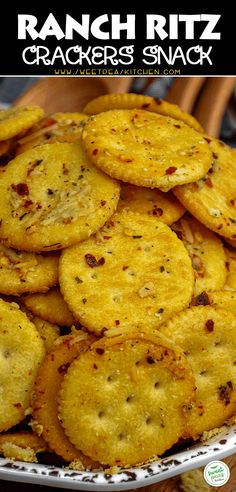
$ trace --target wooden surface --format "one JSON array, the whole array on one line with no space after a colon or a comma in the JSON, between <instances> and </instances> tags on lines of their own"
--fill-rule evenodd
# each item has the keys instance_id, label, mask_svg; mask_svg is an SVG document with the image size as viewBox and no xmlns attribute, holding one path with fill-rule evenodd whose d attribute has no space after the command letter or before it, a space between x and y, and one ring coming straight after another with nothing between
<instances>
[{"instance_id":1,"label":"wooden surface","mask_svg":"<svg viewBox=\"0 0 236 492\"><path fill-rule=\"evenodd\" d=\"M47 492L60 491L69 492L69 489L61 489L27 484L12 482L0 481L0 492ZM178 475L178 477L171 479L145 487L136 490L138 492L183 492L181 488L181 479ZM215 491L219 490L221 492L236 492L236 454L232 456L223 460L229 467L231 475L229 480L227 484L221 487L217 488L213 487L209 487L209 491ZM199 487L198 490L191 492L201 492L201 487Z\"/></svg>"}]
</instances>

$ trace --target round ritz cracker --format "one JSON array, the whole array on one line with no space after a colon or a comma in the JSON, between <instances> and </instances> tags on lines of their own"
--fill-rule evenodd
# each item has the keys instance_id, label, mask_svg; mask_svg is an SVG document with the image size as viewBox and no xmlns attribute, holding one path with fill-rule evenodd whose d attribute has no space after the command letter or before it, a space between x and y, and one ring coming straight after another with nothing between
<instances>
[{"instance_id":1,"label":"round ritz cracker","mask_svg":"<svg viewBox=\"0 0 236 492\"><path fill-rule=\"evenodd\" d=\"M167 191L175 186L195 181L203 177L211 166L212 160L212 154L203 136L182 122L169 117L163 116L143 110L127 109L106 111L91 117L85 121L84 129L82 135L82 143L89 159L99 168L114 178L140 186L151 188L158 188L163 191Z\"/></svg>"},{"instance_id":2,"label":"round ritz cracker","mask_svg":"<svg viewBox=\"0 0 236 492\"><path fill-rule=\"evenodd\" d=\"M7 140L17 135L22 132L27 130L44 116L44 110L37 106L15 106L5 110L0 110L0 141Z\"/></svg>"},{"instance_id":3,"label":"round ritz cracker","mask_svg":"<svg viewBox=\"0 0 236 492\"><path fill-rule=\"evenodd\" d=\"M220 239L211 231L205 227L190 215L187 214L176 223L172 225L172 229L176 232L177 236L184 242L191 259L195 277L194 295L197 295L203 291L218 290L224 286L227 274L226 263L226 258L223 246Z\"/></svg>"},{"instance_id":4,"label":"round ritz cracker","mask_svg":"<svg viewBox=\"0 0 236 492\"><path fill-rule=\"evenodd\" d=\"M145 95L132 93L124 93L120 94L108 94L100 96L88 102L84 109L84 114L91 115L114 109L143 109L166 116L182 121L199 132L203 132L203 129L198 121L191 115L185 112L178 106L165 100Z\"/></svg>"},{"instance_id":5,"label":"round ritz cracker","mask_svg":"<svg viewBox=\"0 0 236 492\"><path fill-rule=\"evenodd\" d=\"M182 407L191 402L195 382L186 359L180 350L160 335L152 336L138 331L131 334L127 333L124 337L103 338L92 344L90 348L73 361L63 380L59 397L59 415L66 433L73 444L85 454L105 465L123 466L141 463L157 455L161 455L175 443L184 432L185 416Z\"/></svg>"},{"instance_id":6,"label":"round ritz cracker","mask_svg":"<svg viewBox=\"0 0 236 492\"><path fill-rule=\"evenodd\" d=\"M44 344L33 323L31 323L25 314L21 312L18 305L14 303L10 303L0 300L0 431L6 430L18 423L25 417L25 411L29 408L31 395L34 383L39 366L45 356Z\"/></svg>"},{"instance_id":7,"label":"round ritz cracker","mask_svg":"<svg viewBox=\"0 0 236 492\"><path fill-rule=\"evenodd\" d=\"M150 216L138 214L124 210L122 212L114 214L97 235L70 248L63 250L59 265L59 281L62 294L76 320L96 334L100 334L111 328L135 326L153 328L157 327L174 313L181 310L189 304L193 290L194 277L190 258L183 244L167 225Z\"/></svg>"},{"instance_id":8,"label":"round ritz cracker","mask_svg":"<svg viewBox=\"0 0 236 492\"><path fill-rule=\"evenodd\" d=\"M212 166L204 178L195 183L185 185L176 187L173 191L177 197L186 208L194 216L207 227L213 231L229 239L236 239L236 150L228 146L220 141L210 137L205 137L213 154L214 161Z\"/></svg>"},{"instance_id":9,"label":"round ritz cracker","mask_svg":"<svg viewBox=\"0 0 236 492\"><path fill-rule=\"evenodd\" d=\"M112 214L116 208L119 197L119 184L88 163L83 151L78 144L56 143L46 144L29 150L18 156L4 168L0 177L0 238L6 245L25 250L38 252L61 249L84 239L88 237L99 229Z\"/></svg>"},{"instance_id":10,"label":"round ritz cracker","mask_svg":"<svg viewBox=\"0 0 236 492\"><path fill-rule=\"evenodd\" d=\"M184 213L185 209L182 205L174 196L171 192L164 193L157 189L149 189L144 187L140 187L126 183L121 183L120 199L118 203L118 210L127 209L131 211L154 216L168 225L170 225L178 220Z\"/></svg>"},{"instance_id":11,"label":"round ritz cracker","mask_svg":"<svg viewBox=\"0 0 236 492\"><path fill-rule=\"evenodd\" d=\"M17 142L17 155L29 149L46 143L65 142L71 143L79 141L80 139L83 127L83 121L89 117L81 113L63 113L59 112L50 115L42 120L31 128L28 133Z\"/></svg>"},{"instance_id":12,"label":"round ritz cracker","mask_svg":"<svg viewBox=\"0 0 236 492\"><path fill-rule=\"evenodd\" d=\"M187 425L187 433L196 440L203 432L223 425L225 421L234 415L236 410L236 318L232 313L209 306L195 306L184 311L175 316L160 328L161 333L168 337L183 350L192 368L196 383L196 402L186 407Z\"/></svg>"},{"instance_id":13,"label":"round ritz cracker","mask_svg":"<svg viewBox=\"0 0 236 492\"><path fill-rule=\"evenodd\" d=\"M30 294L26 296L21 297L21 300L26 307L32 313L36 316L42 318L50 323L55 324L61 326L71 327L75 322L73 316L66 303L59 289L58 288L54 288L49 290L46 294Z\"/></svg>"},{"instance_id":14,"label":"round ritz cracker","mask_svg":"<svg viewBox=\"0 0 236 492\"><path fill-rule=\"evenodd\" d=\"M63 336L60 344L54 347L53 351L46 356L39 370L35 383L35 387L32 400L34 424L35 429L40 430L40 434L49 445L50 449L54 451L66 461L79 460L85 468L89 469L93 468L97 468L96 463L82 453L80 450L76 449L66 436L58 418L57 396L63 380L68 368L75 357L87 350L95 338L81 331L74 335Z\"/></svg>"},{"instance_id":15,"label":"round ritz cracker","mask_svg":"<svg viewBox=\"0 0 236 492\"><path fill-rule=\"evenodd\" d=\"M5 246L0 243L0 293L7 295L20 295L24 293L44 292L58 283L58 269L59 257L58 253L49 253L42 255L14 250Z\"/></svg>"}]
</instances>

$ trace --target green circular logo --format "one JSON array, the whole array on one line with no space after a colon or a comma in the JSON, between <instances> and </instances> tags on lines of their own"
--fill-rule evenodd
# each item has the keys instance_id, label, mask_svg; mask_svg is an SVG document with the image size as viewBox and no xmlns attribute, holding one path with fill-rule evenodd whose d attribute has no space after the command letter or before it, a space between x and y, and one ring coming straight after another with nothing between
<instances>
[{"instance_id":1,"label":"green circular logo","mask_svg":"<svg viewBox=\"0 0 236 492\"><path fill-rule=\"evenodd\" d=\"M207 483L213 487L220 487L228 482L230 475L230 471L228 467L225 463L221 461L216 460L210 462L205 466L204 471L204 478Z\"/></svg>"}]
</instances>

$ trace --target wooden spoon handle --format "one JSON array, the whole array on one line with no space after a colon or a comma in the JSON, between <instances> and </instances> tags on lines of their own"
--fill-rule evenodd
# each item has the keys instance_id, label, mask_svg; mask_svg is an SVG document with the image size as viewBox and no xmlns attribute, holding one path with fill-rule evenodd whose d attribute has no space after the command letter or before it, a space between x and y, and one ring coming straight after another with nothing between
<instances>
[{"instance_id":1,"label":"wooden spoon handle","mask_svg":"<svg viewBox=\"0 0 236 492\"><path fill-rule=\"evenodd\" d=\"M170 102L178 105L185 111L191 113L193 109L200 91L206 79L205 77L186 77L184 78L176 78L170 88L167 94L166 99Z\"/></svg>"},{"instance_id":2,"label":"wooden spoon handle","mask_svg":"<svg viewBox=\"0 0 236 492\"><path fill-rule=\"evenodd\" d=\"M218 137L220 133L222 120L236 81L236 77L214 77L208 79L201 94L194 112L194 115L202 125L206 132L211 135Z\"/></svg>"}]
</instances>

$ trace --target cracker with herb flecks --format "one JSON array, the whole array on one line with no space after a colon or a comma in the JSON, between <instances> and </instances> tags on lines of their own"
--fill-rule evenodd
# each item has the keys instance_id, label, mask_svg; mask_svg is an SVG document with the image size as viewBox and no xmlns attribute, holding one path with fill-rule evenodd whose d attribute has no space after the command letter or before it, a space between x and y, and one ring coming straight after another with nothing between
<instances>
[{"instance_id":1,"label":"cracker with herb flecks","mask_svg":"<svg viewBox=\"0 0 236 492\"><path fill-rule=\"evenodd\" d=\"M178 106L165 100L141 94L127 93L120 94L108 94L100 96L88 102L84 109L85 114L91 115L114 109L143 109L182 121L199 132L203 132L203 129L198 121L191 115L185 112Z\"/></svg>"},{"instance_id":2,"label":"cracker with herb flecks","mask_svg":"<svg viewBox=\"0 0 236 492\"><path fill-rule=\"evenodd\" d=\"M63 326L71 327L74 323L74 319L72 314L69 309L59 289L57 288L50 289L47 293L43 294L37 293L21 297L21 300L26 307L28 308L30 312L44 320L56 325Z\"/></svg>"},{"instance_id":3,"label":"cracker with herb flecks","mask_svg":"<svg viewBox=\"0 0 236 492\"><path fill-rule=\"evenodd\" d=\"M162 335L150 336L139 331L132 334L127 333L125 337L104 338L92 344L90 348L73 361L63 380L59 397L59 412L61 421L66 433L73 444L85 454L105 465L123 466L141 463L156 455L161 455L168 449L184 434L185 416L182 408L192 401L195 382L189 365L183 353Z\"/></svg>"},{"instance_id":4,"label":"cracker with herb flecks","mask_svg":"<svg viewBox=\"0 0 236 492\"><path fill-rule=\"evenodd\" d=\"M18 140L17 144L17 155L31 148L47 143L64 142L71 143L78 142L81 136L83 125L83 121L89 117L81 113L60 113L62 112L52 114L42 120L37 124L33 126L25 136Z\"/></svg>"},{"instance_id":5,"label":"cracker with herb flecks","mask_svg":"<svg viewBox=\"0 0 236 492\"><path fill-rule=\"evenodd\" d=\"M196 382L196 402L186 407L187 423L187 433L196 440L203 432L223 425L226 420L234 415L236 410L236 318L232 313L209 306L195 306L180 313L160 328L161 333L168 337L183 350L193 370Z\"/></svg>"},{"instance_id":6,"label":"cracker with herb flecks","mask_svg":"<svg viewBox=\"0 0 236 492\"><path fill-rule=\"evenodd\" d=\"M48 253L44 255L15 250L7 247L0 243L0 293L7 295L20 295L24 293L45 292L58 283L58 271L59 253Z\"/></svg>"},{"instance_id":7,"label":"cracker with herb flecks","mask_svg":"<svg viewBox=\"0 0 236 492\"><path fill-rule=\"evenodd\" d=\"M33 323L31 323L25 314L21 312L18 305L0 300L0 379L1 383L0 406L0 431L4 431L17 424L25 418L25 411L30 405L31 394L38 369L45 355L45 351L43 342Z\"/></svg>"},{"instance_id":8,"label":"cracker with herb flecks","mask_svg":"<svg viewBox=\"0 0 236 492\"><path fill-rule=\"evenodd\" d=\"M187 214L176 223L172 225L172 229L176 232L179 238L184 242L191 259L195 277L194 296L204 291L215 290L222 289L225 283L227 274L226 263L226 258L223 246L221 240L212 232L191 216Z\"/></svg>"},{"instance_id":9,"label":"cracker with herb flecks","mask_svg":"<svg viewBox=\"0 0 236 492\"><path fill-rule=\"evenodd\" d=\"M9 139L28 129L32 126L42 118L44 114L44 110L40 107L36 106L13 106L8 109L4 110L0 110L0 141L4 141Z\"/></svg>"},{"instance_id":10,"label":"cracker with herb flecks","mask_svg":"<svg viewBox=\"0 0 236 492\"><path fill-rule=\"evenodd\" d=\"M201 222L207 227L213 231L229 239L236 239L236 150L228 146L222 142L211 137L206 136L205 138L208 143L213 155L214 161L212 166L203 178L194 183L176 187L173 191L182 204Z\"/></svg>"},{"instance_id":11,"label":"cracker with herb flecks","mask_svg":"<svg viewBox=\"0 0 236 492\"><path fill-rule=\"evenodd\" d=\"M122 212L114 214L97 235L70 248L63 250L59 265L59 279L61 291L67 304L77 320L91 331L97 334L103 333L104 329L135 326L153 328L157 327L172 315L187 306L192 296L194 278L190 258L183 244L169 227L153 217L139 214L124 210Z\"/></svg>"},{"instance_id":12,"label":"cracker with herb flecks","mask_svg":"<svg viewBox=\"0 0 236 492\"><path fill-rule=\"evenodd\" d=\"M182 122L169 117L138 109L112 110L93 116L86 120L82 136L82 143L89 160L102 170L112 177L140 186L151 188L158 188L163 191L167 191L178 185L193 182L203 177L210 168L212 161L212 153L202 135Z\"/></svg>"},{"instance_id":13,"label":"cracker with herb flecks","mask_svg":"<svg viewBox=\"0 0 236 492\"><path fill-rule=\"evenodd\" d=\"M79 144L60 143L46 144L29 150L18 156L5 167L0 179L0 237L6 245L28 251L43 252L60 249L83 240L99 229L113 213L116 208L119 197L119 184L95 168L88 162L82 149Z\"/></svg>"},{"instance_id":14,"label":"cracker with herb flecks","mask_svg":"<svg viewBox=\"0 0 236 492\"><path fill-rule=\"evenodd\" d=\"M36 425L42 432L42 436L49 445L52 450L67 461L80 460L83 464L85 468L96 468L98 465L85 455L79 450L75 448L66 436L58 418L58 414L57 399L61 384L70 365L74 358L86 351L95 338L79 330L77 334L69 335L61 338L61 343L52 350L45 358L38 372L32 400L33 412L33 417Z\"/></svg>"},{"instance_id":15,"label":"cracker with herb flecks","mask_svg":"<svg viewBox=\"0 0 236 492\"><path fill-rule=\"evenodd\" d=\"M124 208L136 212L153 216L165 223L169 225L178 220L184 213L185 209L182 205L174 196L171 192L164 193L157 189L149 189L144 187L140 187L121 182L121 187L120 200L118 203L118 210L122 210Z\"/></svg>"}]
</instances>

